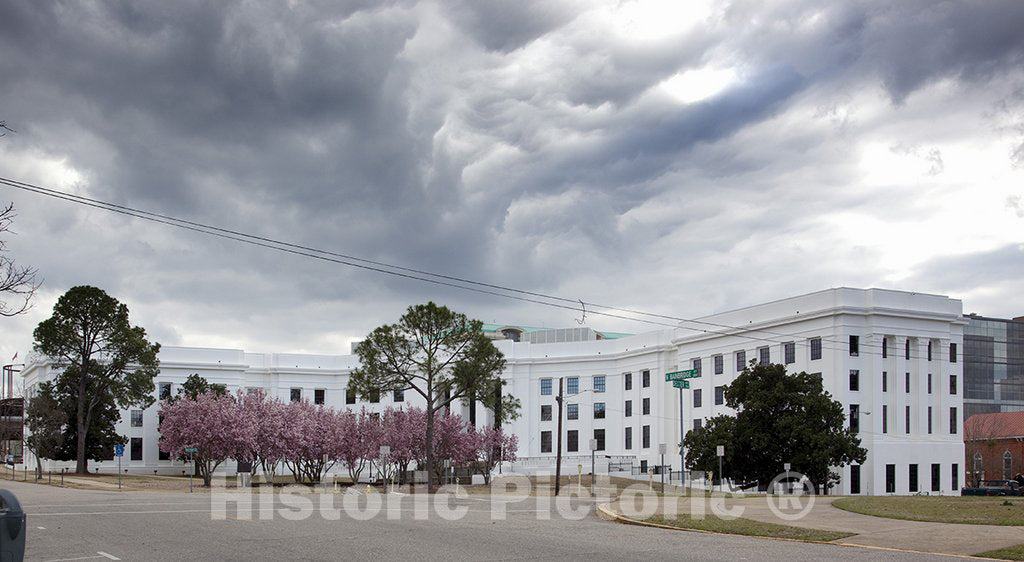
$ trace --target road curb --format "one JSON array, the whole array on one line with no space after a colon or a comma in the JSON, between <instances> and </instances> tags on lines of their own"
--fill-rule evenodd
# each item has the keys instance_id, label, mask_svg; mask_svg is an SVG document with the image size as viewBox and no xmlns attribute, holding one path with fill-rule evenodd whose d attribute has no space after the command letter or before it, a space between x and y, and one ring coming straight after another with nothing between
<instances>
[{"instance_id":1,"label":"road curb","mask_svg":"<svg viewBox=\"0 0 1024 562\"><path fill-rule=\"evenodd\" d=\"M733 534L699 529L691 529L647 522L633 519L617 513L610 508L609 504L600 504L597 506L598 516L603 520L617 522L623 524L656 528L677 531L681 531L723 536L740 537L746 537L756 539L765 539L779 541L827 545L843 547L859 548L892 552L899 552L977 560L1000 560L990 558L959 554L933 552L867 545L845 542L831 542L795 539L779 537Z\"/></svg>"}]
</instances>

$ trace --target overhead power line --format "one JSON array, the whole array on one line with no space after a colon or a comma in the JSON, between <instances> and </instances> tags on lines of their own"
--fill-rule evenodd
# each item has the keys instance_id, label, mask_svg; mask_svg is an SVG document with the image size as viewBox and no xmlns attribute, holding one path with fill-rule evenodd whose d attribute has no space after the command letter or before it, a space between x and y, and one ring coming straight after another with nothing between
<instances>
[{"instance_id":1,"label":"overhead power line","mask_svg":"<svg viewBox=\"0 0 1024 562\"><path fill-rule=\"evenodd\" d=\"M278 251L407 279L566 310L579 311L578 303L589 308L589 313L607 317L724 336L731 336L774 344L791 343L792 335L761 328L741 327L702 320L655 313L580 300L473 280L461 277L401 266L229 229L117 204L0 176L0 184L21 190L169 226ZM865 349L876 348L880 351L881 345L863 341L860 346ZM838 345L843 343L825 336L822 341ZM823 349L842 351L837 347L822 345ZM753 335L757 333L775 335L775 338ZM796 345L807 346L805 342L792 342ZM693 327L685 324L707 327Z\"/></svg>"}]
</instances>

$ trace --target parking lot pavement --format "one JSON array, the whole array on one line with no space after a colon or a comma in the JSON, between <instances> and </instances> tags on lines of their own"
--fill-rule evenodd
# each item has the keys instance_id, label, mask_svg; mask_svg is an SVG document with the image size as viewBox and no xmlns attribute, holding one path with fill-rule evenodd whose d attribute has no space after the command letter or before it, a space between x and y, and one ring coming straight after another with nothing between
<instances>
[{"instance_id":1,"label":"parking lot pavement","mask_svg":"<svg viewBox=\"0 0 1024 562\"><path fill-rule=\"evenodd\" d=\"M334 560L356 556L380 559L415 558L430 560L586 559L723 560L819 560L824 558L840 560L923 560L931 558L907 553L642 528L603 521L594 515L592 501L573 501L574 519L563 517L540 497L530 499L474 497L447 500L442 509L421 510L412 496L385 496L330 494L335 509L348 499L356 507L355 516L325 508L306 512L294 496L262 498L270 509L258 510L260 497L255 497L250 517L234 503L212 502L210 493L90 491L65 489L17 483L0 483L18 494L29 517L27 561L86 560L177 560L186 559L254 560L285 559ZM367 503L391 499L391 508L372 513ZM504 512L503 518L495 519L493 514Z\"/></svg>"}]
</instances>

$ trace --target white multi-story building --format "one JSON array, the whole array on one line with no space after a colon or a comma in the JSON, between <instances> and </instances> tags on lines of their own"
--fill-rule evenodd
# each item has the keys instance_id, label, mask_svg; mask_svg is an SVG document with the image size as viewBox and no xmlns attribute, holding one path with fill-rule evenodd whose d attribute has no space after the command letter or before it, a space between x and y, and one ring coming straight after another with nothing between
<instances>
[{"instance_id":1,"label":"white multi-story building","mask_svg":"<svg viewBox=\"0 0 1024 562\"><path fill-rule=\"evenodd\" d=\"M887 290L838 288L826 290L697 319L672 328L629 336L576 329L554 333L509 326L488 327L505 338L494 342L506 356L506 390L522 400L521 416L504 427L519 437L519 455L539 467L554 460L557 437L557 396L560 380L564 387L563 448L572 470L580 457L591 455L590 442L596 439L598 456L624 457L643 467L660 464L659 445L667 444L666 464L679 471L678 445L682 434L711 417L728 411L721 392L751 360L785 364L790 372L820 373L826 390L842 404L868 452L864 465L843 467L837 494L952 493L962 484L962 366L957 350L962 348L964 321L961 302L949 297ZM383 396L375 403L365 403L346 391L349 373L359 364L355 355L254 354L237 350L163 347L156 396L172 393L193 372L234 391L258 387L283 400L309 400L332 407L379 409L421 404L413 392ZM182 463L164 459L158 449L157 406L125 412L117 430L130 440L123 459L130 471L182 471ZM26 390L55 375L49 364L37 358L23 369ZM702 374L681 392L665 381L665 373L694 368ZM491 423L492 415L476 404L474 416L465 404L455 407L479 425ZM117 465L106 460L92 465L104 470Z\"/></svg>"}]
</instances>

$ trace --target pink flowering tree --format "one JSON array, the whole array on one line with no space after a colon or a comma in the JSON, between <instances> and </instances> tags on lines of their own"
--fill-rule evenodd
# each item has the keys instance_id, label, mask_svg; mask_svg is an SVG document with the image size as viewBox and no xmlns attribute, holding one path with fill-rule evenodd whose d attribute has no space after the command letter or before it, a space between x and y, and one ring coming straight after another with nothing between
<instances>
[{"instance_id":1,"label":"pink flowering tree","mask_svg":"<svg viewBox=\"0 0 1024 562\"><path fill-rule=\"evenodd\" d=\"M467 430L467 424L461 416L448 412L441 414L435 414L433 441L433 450L438 459L451 461L452 466L466 466L475 459L475 439ZM444 473L444 467L438 462L434 467L434 475L440 480ZM427 466L423 463L419 466Z\"/></svg>"},{"instance_id":2,"label":"pink flowering tree","mask_svg":"<svg viewBox=\"0 0 1024 562\"><path fill-rule=\"evenodd\" d=\"M347 410L338 414L336 418L337 429L335 434L338 440L338 459L344 463L348 469L351 480L353 484L357 483L361 474L369 460L374 459L379 455L379 450L382 434L382 425L379 419L367 412L365 408L358 414Z\"/></svg>"},{"instance_id":3,"label":"pink flowering tree","mask_svg":"<svg viewBox=\"0 0 1024 562\"><path fill-rule=\"evenodd\" d=\"M250 419L244 415L235 398L229 395L216 396L210 393L197 395L196 400L182 400L163 402L160 411L162 421L160 428L160 449L174 456L186 456L185 449L193 447L198 450L192 456L205 486L210 486L211 476L220 464L230 458L246 461L251 460L254 447L255 431Z\"/></svg>"},{"instance_id":4,"label":"pink flowering tree","mask_svg":"<svg viewBox=\"0 0 1024 562\"><path fill-rule=\"evenodd\" d=\"M396 471L402 476L407 472L411 463L424 457L424 438L426 427L426 415L424 410L418 408L398 409L387 408L381 416L381 434L380 445L386 445L391 449L386 459L377 458L385 468L386 475L389 479Z\"/></svg>"},{"instance_id":5,"label":"pink flowering tree","mask_svg":"<svg viewBox=\"0 0 1024 562\"><path fill-rule=\"evenodd\" d=\"M319 483L340 456L341 447L339 430L336 420L337 414L331 409L304 401L289 403L284 409L286 419L287 439L287 454L284 465L292 472L297 483Z\"/></svg>"},{"instance_id":6,"label":"pink flowering tree","mask_svg":"<svg viewBox=\"0 0 1024 562\"><path fill-rule=\"evenodd\" d=\"M284 403L277 399L268 399L261 388L251 393L240 394L238 400L242 413L254 427L255 436L250 456L254 466L259 464L263 474L263 481L273 483L277 466L286 456L289 450L289 441L292 437L287 422Z\"/></svg>"},{"instance_id":7,"label":"pink flowering tree","mask_svg":"<svg viewBox=\"0 0 1024 562\"><path fill-rule=\"evenodd\" d=\"M473 459L469 464L474 471L484 475L485 483L489 484L491 474L495 466L500 462L515 462L518 445L517 436L505 434L501 428L494 428L488 427L478 430L470 429L469 433L473 449Z\"/></svg>"}]
</instances>

